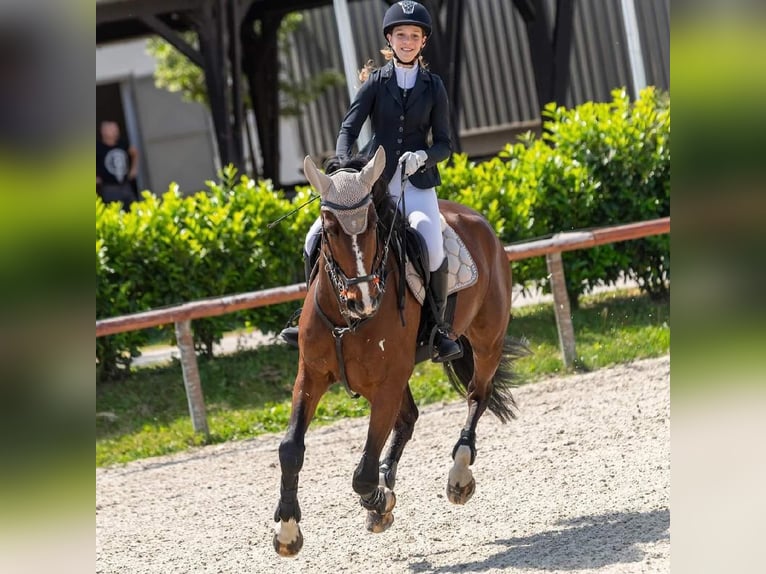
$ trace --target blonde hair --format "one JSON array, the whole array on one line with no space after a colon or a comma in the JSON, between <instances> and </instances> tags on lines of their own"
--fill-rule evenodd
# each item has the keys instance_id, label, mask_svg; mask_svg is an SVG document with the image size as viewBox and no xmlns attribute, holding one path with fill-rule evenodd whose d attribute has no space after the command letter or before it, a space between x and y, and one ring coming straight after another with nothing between
<instances>
[{"instance_id":1,"label":"blonde hair","mask_svg":"<svg viewBox=\"0 0 766 574\"><path fill-rule=\"evenodd\" d=\"M364 83L372 72L379 68L372 59L369 59L360 70L358 75L360 82ZM389 46L380 50L380 52L384 57L387 62L392 60L394 57L394 52ZM418 62L421 68L425 69L429 66L421 54L418 58Z\"/></svg>"}]
</instances>

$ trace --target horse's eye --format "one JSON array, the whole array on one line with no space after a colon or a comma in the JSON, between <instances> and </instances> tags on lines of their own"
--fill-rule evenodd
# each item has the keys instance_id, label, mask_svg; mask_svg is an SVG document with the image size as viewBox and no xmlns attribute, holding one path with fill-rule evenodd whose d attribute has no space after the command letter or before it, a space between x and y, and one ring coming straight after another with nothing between
<instances>
[{"instance_id":1,"label":"horse's eye","mask_svg":"<svg viewBox=\"0 0 766 574\"><path fill-rule=\"evenodd\" d=\"M337 222L327 222L325 225L325 230L329 235L333 237L337 237L338 233L338 226Z\"/></svg>"}]
</instances>

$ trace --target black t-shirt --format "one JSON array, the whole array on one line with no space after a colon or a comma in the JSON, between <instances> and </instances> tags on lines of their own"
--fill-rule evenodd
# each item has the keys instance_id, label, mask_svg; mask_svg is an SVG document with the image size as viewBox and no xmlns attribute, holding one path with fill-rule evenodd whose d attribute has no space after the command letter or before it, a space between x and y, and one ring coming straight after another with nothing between
<instances>
[{"instance_id":1,"label":"black t-shirt","mask_svg":"<svg viewBox=\"0 0 766 574\"><path fill-rule=\"evenodd\" d=\"M131 165L131 159L128 152L129 146L128 142L124 139L120 139L116 145L110 146L101 141L97 141L97 152L96 167L97 175L101 178L102 182L108 184L123 183L127 181Z\"/></svg>"}]
</instances>

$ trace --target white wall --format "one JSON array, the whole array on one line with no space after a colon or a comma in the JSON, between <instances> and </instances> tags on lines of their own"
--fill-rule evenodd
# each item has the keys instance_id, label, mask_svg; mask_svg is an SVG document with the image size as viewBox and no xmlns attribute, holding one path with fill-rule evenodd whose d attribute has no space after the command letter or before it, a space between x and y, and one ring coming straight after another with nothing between
<instances>
[{"instance_id":1,"label":"white wall","mask_svg":"<svg viewBox=\"0 0 766 574\"><path fill-rule=\"evenodd\" d=\"M139 77L150 76L154 73L156 62L146 51L146 40L135 40L101 46L96 46L96 84L120 81L135 76Z\"/></svg>"},{"instance_id":2,"label":"white wall","mask_svg":"<svg viewBox=\"0 0 766 574\"><path fill-rule=\"evenodd\" d=\"M193 193L205 188L205 181L216 177L216 155L213 143L208 110L202 105L183 101L180 95L156 88L152 77L134 78L132 85L142 137L143 153L147 165L153 192L158 193L166 192L171 182L178 183L182 192Z\"/></svg>"}]
</instances>

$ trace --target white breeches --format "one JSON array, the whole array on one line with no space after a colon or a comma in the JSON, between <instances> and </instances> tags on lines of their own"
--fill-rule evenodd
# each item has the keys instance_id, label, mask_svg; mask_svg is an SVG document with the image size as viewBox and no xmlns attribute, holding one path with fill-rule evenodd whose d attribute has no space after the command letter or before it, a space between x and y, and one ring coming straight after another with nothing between
<instances>
[{"instance_id":1,"label":"white breeches","mask_svg":"<svg viewBox=\"0 0 766 574\"><path fill-rule=\"evenodd\" d=\"M430 271L435 271L441 266L445 257L439 212L438 199L434 188L422 189L416 187L407 179L404 188L404 202L409 224L421 234L427 246ZM310 253L319 237L321 230L321 218L318 218L312 225L306 237L304 245L305 253ZM401 194L401 176L399 167L394 174L388 188L390 194L395 202Z\"/></svg>"},{"instance_id":2,"label":"white breeches","mask_svg":"<svg viewBox=\"0 0 766 574\"><path fill-rule=\"evenodd\" d=\"M428 251L430 272L436 271L441 265L445 257L440 219L440 215L437 196L434 188L421 189L414 186L410 181L406 179L404 187L404 201L406 213L410 226L416 229L424 238ZM397 201L401 193L401 176L399 167L394 174L388 188L393 200Z\"/></svg>"}]
</instances>

